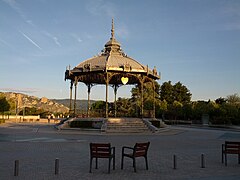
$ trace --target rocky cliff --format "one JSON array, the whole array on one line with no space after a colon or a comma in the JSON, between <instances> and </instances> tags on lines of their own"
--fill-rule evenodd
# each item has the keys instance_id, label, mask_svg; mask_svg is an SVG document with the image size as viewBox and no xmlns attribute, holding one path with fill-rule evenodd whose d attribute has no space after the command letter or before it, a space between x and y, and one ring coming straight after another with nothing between
<instances>
[{"instance_id":1,"label":"rocky cliff","mask_svg":"<svg viewBox=\"0 0 240 180\"><path fill-rule=\"evenodd\" d=\"M27 94L8 92L0 92L1 97L2 96L5 96L8 102L10 102L11 106L14 106L18 108L18 109L22 109L24 107L34 107L38 109L41 109L47 112L58 113L67 113L69 110L69 108L65 106L64 105L48 99L45 97L40 98L33 96L25 95Z\"/></svg>"}]
</instances>

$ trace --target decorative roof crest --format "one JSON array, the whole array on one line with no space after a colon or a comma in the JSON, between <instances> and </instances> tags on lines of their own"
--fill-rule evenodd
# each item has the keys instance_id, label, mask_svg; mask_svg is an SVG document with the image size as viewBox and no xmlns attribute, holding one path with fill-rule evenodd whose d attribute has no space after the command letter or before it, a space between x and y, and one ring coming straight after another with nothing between
<instances>
[{"instance_id":1,"label":"decorative roof crest","mask_svg":"<svg viewBox=\"0 0 240 180\"><path fill-rule=\"evenodd\" d=\"M115 36L114 24L114 20L112 17L111 32L111 36L109 41L105 44L105 48L102 54L114 54L123 55L123 52L120 46L121 46L119 42L116 40L114 34Z\"/></svg>"},{"instance_id":2,"label":"decorative roof crest","mask_svg":"<svg viewBox=\"0 0 240 180\"><path fill-rule=\"evenodd\" d=\"M112 17L112 24L111 35L111 39L114 39L114 32L115 34L114 29L114 19Z\"/></svg>"}]
</instances>

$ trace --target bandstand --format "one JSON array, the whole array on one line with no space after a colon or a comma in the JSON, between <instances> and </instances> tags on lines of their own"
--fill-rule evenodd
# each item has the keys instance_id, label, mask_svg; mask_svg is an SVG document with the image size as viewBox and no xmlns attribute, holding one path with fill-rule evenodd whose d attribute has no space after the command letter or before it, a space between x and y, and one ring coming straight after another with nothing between
<instances>
[{"instance_id":1,"label":"bandstand","mask_svg":"<svg viewBox=\"0 0 240 180\"><path fill-rule=\"evenodd\" d=\"M143 105L143 88L144 83L148 82L152 82L152 87L155 93L155 80L161 79L157 71L155 66L152 70L147 66L141 64L132 58L127 56L123 51L119 42L115 38L114 23L112 19L111 37L109 41L105 45L105 46L100 55L95 56L80 63L72 69L68 68L65 72L65 80L70 80L70 106L69 104L70 113L76 115L76 106L77 88L79 83L84 83L87 87L88 96L88 100L87 117L89 117L90 111L90 100L91 88L95 85L105 85L106 89L106 97L105 101L106 103L105 118L108 118L109 115L108 110L108 87L110 86L113 88L115 97L114 100L114 112L115 118L117 115L116 102L117 92L119 87L123 85L134 85L138 84L141 95L141 117L143 117L144 110ZM155 119L155 102L153 102L153 115ZM73 89L74 91L74 100L73 97ZM155 94L152 96L155 97Z\"/></svg>"}]
</instances>

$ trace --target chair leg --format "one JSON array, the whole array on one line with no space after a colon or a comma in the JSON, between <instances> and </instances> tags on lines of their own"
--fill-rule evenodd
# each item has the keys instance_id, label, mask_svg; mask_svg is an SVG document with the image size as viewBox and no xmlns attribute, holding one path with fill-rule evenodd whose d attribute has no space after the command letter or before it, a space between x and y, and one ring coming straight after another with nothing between
<instances>
[{"instance_id":1,"label":"chair leg","mask_svg":"<svg viewBox=\"0 0 240 180\"><path fill-rule=\"evenodd\" d=\"M95 169L98 169L98 158L96 158L96 162Z\"/></svg>"},{"instance_id":2,"label":"chair leg","mask_svg":"<svg viewBox=\"0 0 240 180\"><path fill-rule=\"evenodd\" d=\"M115 146L113 149L113 157L112 155L113 161L113 170L115 170Z\"/></svg>"},{"instance_id":3,"label":"chair leg","mask_svg":"<svg viewBox=\"0 0 240 180\"><path fill-rule=\"evenodd\" d=\"M224 163L224 153L222 151L222 163Z\"/></svg>"},{"instance_id":4,"label":"chair leg","mask_svg":"<svg viewBox=\"0 0 240 180\"><path fill-rule=\"evenodd\" d=\"M240 154L238 154L238 164L240 164Z\"/></svg>"},{"instance_id":5,"label":"chair leg","mask_svg":"<svg viewBox=\"0 0 240 180\"><path fill-rule=\"evenodd\" d=\"M148 160L146 155L145 158L146 168L148 171Z\"/></svg>"},{"instance_id":6,"label":"chair leg","mask_svg":"<svg viewBox=\"0 0 240 180\"><path fill-rule=\"evenodd\" d=\"M108 169L108 173L110 174L111 161L111 158L109 158Z\"/></svg>"},{"instance_id":7,"label":"chair leg","mask_svg":"<svg viewBox=\"0 0 240 180\"><path fill-rule=\"evenodd\" d=\"M137 159L133 158L133 162L134 172L136 172L136 160Z\"/></svg>"},{"instance_id":8,"label":"chair leg","mask_svg":"<svg viewBox=\"0 0 240 180\"><path fill-rule=\"evenodd\" d=\"M123 169L123 165L124 161L123 163L124 159L124 156L122 154L121 163L121 169Z\"/></svg>"},{"instance_id":9,"label":"chair leg","mask_svg":"<svg viewBox=\"0 0 240 180\"><path fill-rule=\"evenodd\" d=\"M113 157L113 170L115 170L115 154Z\"/></svg>"},{"instance_id":10,"label":"chair leg","mask_svg":"<svg viewBox=\"0 0 240 180\"><path fill-rule=\"evenodd\" d=\"M91 171L92 167L92 159L94 158L90 158L90 166L89 173L93 172Z\"/></svg>"},{"instance_id":11,"label":"chair leg","mask_svg":"<svg viewBox=\"0 0 240 180\"><path fill-rule=\"evenodd\" d=\"M225 166L227 166L227 153L225 153Z\"/></svg>"}]
</instances>

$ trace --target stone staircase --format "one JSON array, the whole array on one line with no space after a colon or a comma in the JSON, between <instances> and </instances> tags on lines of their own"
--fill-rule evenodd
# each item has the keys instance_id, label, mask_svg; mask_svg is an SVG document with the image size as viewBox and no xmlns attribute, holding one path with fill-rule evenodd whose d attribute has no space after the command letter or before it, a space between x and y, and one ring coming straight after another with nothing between
<instances>
[{"instance_id":1,"label":"stone staircase","mask_svg":"<svg viewBox=\"0 0 240 180\"><path fill-rule=\"evenodd\" d=\"M142 119L136 118L108 118L108 119L106 122L106 128L105 132L118 133L147 133L145 132L150 133L152 132L144 122Z\"/></svg>"}]
</instances>

